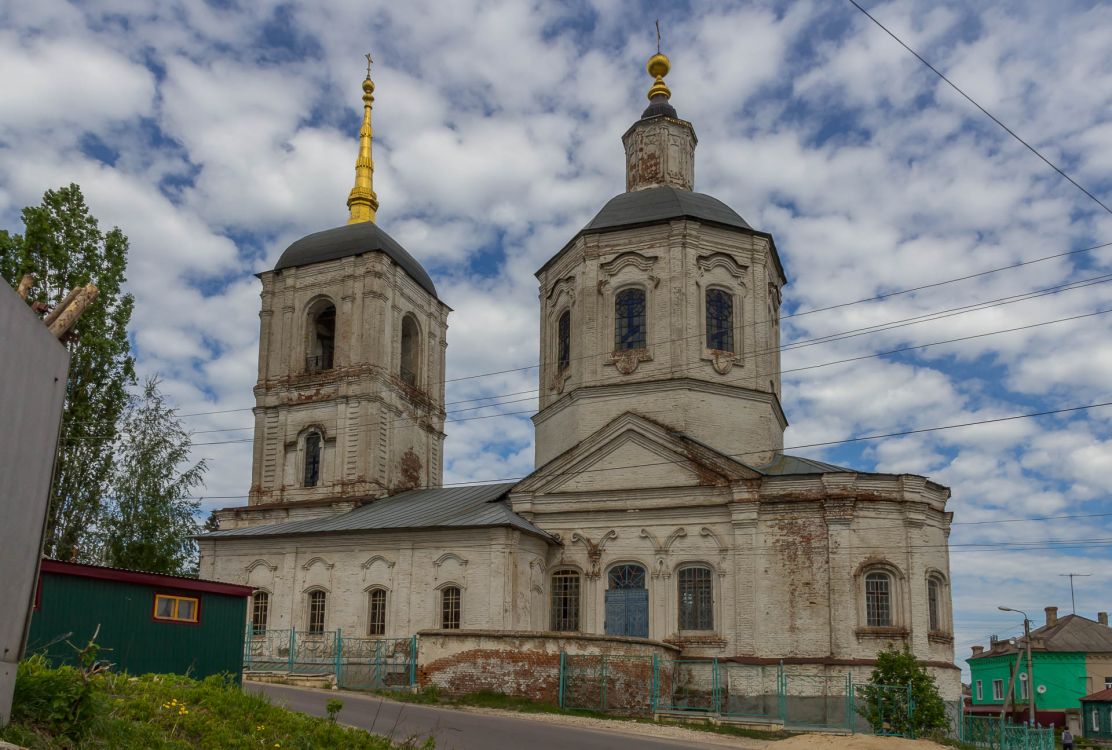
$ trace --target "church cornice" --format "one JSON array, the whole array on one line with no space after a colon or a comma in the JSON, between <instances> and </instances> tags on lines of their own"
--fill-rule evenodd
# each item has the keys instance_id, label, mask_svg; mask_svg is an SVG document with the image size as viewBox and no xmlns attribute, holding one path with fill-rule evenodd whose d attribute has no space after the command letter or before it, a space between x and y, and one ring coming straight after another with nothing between
<instances>
[{"instance_id":1,"label":"church cornice","mask_svg":"<svg viewBox=\"0 0 1112 750\"><path fill-rule=\"evenodd\" d=\"M609 396L613 397L616 393L627 394L651 394L666 390L684 389L743 398L752 401L771 404L782 429L786 429L789 424L776 394L738 386L693 378L673 378L662 380L624 382L589 386L577 386L543 408L531 418L536 427L578 400Z\"/></svg>"}]
</instances>

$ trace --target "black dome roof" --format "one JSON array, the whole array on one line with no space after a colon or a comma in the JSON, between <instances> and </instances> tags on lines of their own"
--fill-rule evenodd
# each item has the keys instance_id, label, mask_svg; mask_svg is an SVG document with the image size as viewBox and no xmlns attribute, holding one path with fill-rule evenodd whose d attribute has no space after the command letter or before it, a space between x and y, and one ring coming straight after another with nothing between
<instances>
[{"instance_id":1,"label":"black dome roof","mask_svg":"<svg viewBox=\"0 0 1112 750\"><path fill-rule=\"evenodd\" d=\"M676 218L686 217L742 229L752 230L751 226L738 214L723 202L711 196L669 186L660 186L620 194L611 199L593 219L583 228L582 232L600 231L633 225L649 224Z\"/></svg>"},{"instance_id":2,"label":"black dome roof","mask_svg":"<svg viewBox=\"0 0 1112 750\"><path fill-rule=\"evenodd\" d=\"M374 222L364 221L342 226L308 235L294 242L283 252L275 266L275 272L290 267L302 266L377 251L383 252L396 262L406 273L424 289L437 298L437 293L429 275L417 260Z\"/></svg>"}]
</instances>

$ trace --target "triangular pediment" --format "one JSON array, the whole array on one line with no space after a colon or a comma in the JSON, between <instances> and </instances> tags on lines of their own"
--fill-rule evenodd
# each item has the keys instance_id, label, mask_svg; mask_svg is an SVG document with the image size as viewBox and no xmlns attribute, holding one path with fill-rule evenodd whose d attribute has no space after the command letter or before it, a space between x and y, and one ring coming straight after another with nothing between
<instances>
[{"instance_id":1,"label":"triangular pediment","mask_svg":"<svg viewBox=\"0 0 1112 750\"><path fill-rule=\"evenodd\" d=\"M760 477L758 472L661 424L628 411L521 481L510 493L554 494L626 491L633 489L674 488L704 486L728 486L733 480Z\"/></svg>"}]
</instances>

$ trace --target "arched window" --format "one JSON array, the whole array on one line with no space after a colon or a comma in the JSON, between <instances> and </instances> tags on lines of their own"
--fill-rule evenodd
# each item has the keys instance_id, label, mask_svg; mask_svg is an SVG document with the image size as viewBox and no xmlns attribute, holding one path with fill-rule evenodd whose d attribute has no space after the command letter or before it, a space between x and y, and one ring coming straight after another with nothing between
<instances>
[{"instance_id":1,"label":"arched window","mask_svg":"<svg viewBox=\"0 0 1112 750\"><path fill-rule=\"evenodd\" d=\"M573 570L562 570L554 573L552 579L552 603L551 630L559 632L579 631L580 596L580 576L578 572Z\"/></svg>"},{"instance_id":2,"label":"arched window","mask_svg":"<svg viewBox=\"0 0 1112 750\"><path fill-rule=\"evenodd\" d=\"M264 635L267 629L269 610L269 594L264 591L256 591L252 597L251 635Z\"/></svg>"},{"instance_id":3,"label":"arched window","mask_svg":"<svg viewBox=\"0 0 1112 750\"><path fill-rule=\"evenodd\" d=\"M415 319L412 315L405 315L402 320L401 341L400 373L401 379L408 385L415 388L418 384L420 337L419 328Z\"/></svg>"},{"instance_id":4,"label":"arched window","mask_svg":"<svg viewBox=\"0 0 1112 750\"><path fill-rule=\"evenodd\" d=\"M734 349L733 299L729 293L721 289L709 289L706 293L706 345L708 349L732 353Z\"/></svg>"},{"instance_id":5,"label":"arched window","mask_svg":"<svg viewBox=\"0 0 1112 750\"><path fill-rule=\"evenodd\" d=\"M557 357L558 371L562 371L568 368L570 364L570 310L563 312L558 321L557 332Z\"/></svg>"},{"instance_id":6,"label":"arched window","mask_svg":"<svg viewBox=\"0 0 1112 750\"><path fill-rule=\"evenodd\" d=\"M892 627L892 580L889 574L882 572L870 572L865 577L866 626L871 627Z\"/></svg>"},{"instance_id":7,"label":"arched window","mask_svg":"<svg viewBox=\"0 0 1112 750\"><path fill-rule=\"evenodd\" d=\"M935 632L943 630L942 621L942 588L941 581L932 576L927 583L929 622L929 630Z\"/></svg>"},{"instance_id":8,"label":"arched window","mask_svg":"<svg viewBox=\"0 0 1112 750\"><path fill-rule=\"evenodd\" d=\"M319 482L320 476L321 454L322 449L320 433L314 430L308 433L305 438L305 447L303 481L303 487L315 487Z\"/></svg>"},{"instance_id":9,"label":"arched window","mask_svg":"<svg viewBox=\"0 0 1112 750\"><path fill-rule=\"evenodd\" d=\"M646 312L645 291L639 288L628 288L618 293L615 298L615 351L646 348L645 316Z\"/></svg>"},{"instance_id":10,"label":"arched window","mask_svg":"<svg viewBox=\"0 0 1112 750\"><path fill-rule=\"evenodd\" d=\"M306 372L318 372L332 369L334 362L334 351L336 320L336 311L334 306L326 303L323 307L314 308L310 313L308 349L306 359Z\"/></svg>"},{"instance_id":11,"label":"arched window","mask_svg":"<svg viewBox=\"0 0 1112 750\"><path fill-rule=\"evenodd\" d=\"M679 630L713 630L713 606L712 573L707 566L688 566L678 570Z\"/></svg>"},{"instance_id":12,"label":"arched window","mask_svg":"<svg viewBox=\"0 0 1112 750\"><path fill-rule=\"evenodd\" d=\"M447 586L441 590L441 621L440 626L444 629L459 629L461 626L461 591L459 587L455 586Z\"/></svg>"},{"instance_id":13,"label":"arched window","mask_svg":"<svg viewBox=\"0 0 1112 750\"><path fill-rule=\"evenodd\" d=\"M386 591L381 588L370 590L368 600L368 636L381 636L385 635L386 629Z\"/></svg>"},{"instance_id":14,"label":"arched window","mask_svg":"<svg viewBox=\"0 0 1112 750\"><path fill-rule=\"evenodd\" d=\"M308 633L316 635L323 634L325 627L327 594L322 590L314 590L309 593L308 598Z\"/></svg>"}]
</instances>

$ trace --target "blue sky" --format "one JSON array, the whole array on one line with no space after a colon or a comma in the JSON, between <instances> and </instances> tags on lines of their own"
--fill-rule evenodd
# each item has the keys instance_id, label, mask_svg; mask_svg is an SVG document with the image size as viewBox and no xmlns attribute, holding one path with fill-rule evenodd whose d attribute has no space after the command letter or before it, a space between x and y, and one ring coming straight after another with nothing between
<instances>
[{"instance_id":1,"label":"blue sky","mask_svg":"<svg viewBox=\"0 0 1112 750\"><path fill-rule=\"evenodd\" d=\"M729 203L754 226L773 233L790 276L784 312L802 312L1112 241L1112 218L943 84L847 2L372 2L360 1L135 3L109 0L93 4L0 2L0 227L19 231L19 210L50 188L76 180L104 225L118 224L131 239L130 287L138 300L132 330L141 373L159 372L211 465L205 507L239 505L249 483L252 388L257 354L258 273L303 234L344 223L356 146L364 52L376 56L375 159L380 224L425 264L451 307L448 378L529 366L538 359L535 272L624 184L620 136L644 108L644 61L655 48L654 18L662 21L674 105L699 133L695 187ZM869 470L919 473L952 487L954 592L959 660L990 633L1011 634L1020 626L997 603L1038 612L1046 605L1070 606L1065 571L1094 573L1077 583L1078 612L1109 610L1109 541L1046 549L1050 540L1112 540L1112 515L1004 524L1021 517L1111 513L1112 408L807 451L812 456ZM896 1L865 6L989 109L1107 203L1112 195L1112 8L1096 3ZM1110 401L1110 314L784 375L790 446ZM1111 273L1112 251L1082 253L909 294L785 319L786 344ZM1097 285L783 353L789 369L1112 308L1108 284ZM527 413L449 423L447 482L518 476L532 469L533 435ZM448 383L448 402L515 392L503 407L459 413L456 418L530 410L536 369Z\"/></svg>"}]
</instances>

